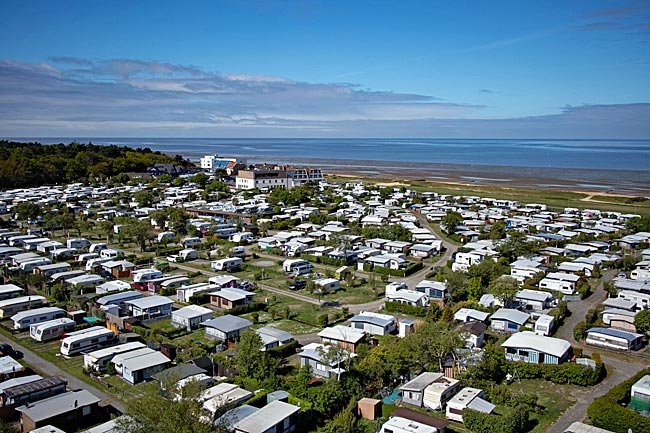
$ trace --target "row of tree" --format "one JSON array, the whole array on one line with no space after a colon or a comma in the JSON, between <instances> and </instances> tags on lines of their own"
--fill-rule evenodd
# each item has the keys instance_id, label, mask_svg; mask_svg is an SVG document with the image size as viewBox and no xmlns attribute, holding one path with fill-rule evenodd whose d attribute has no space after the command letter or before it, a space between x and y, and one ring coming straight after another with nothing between
<instances>
[{"instance_id":1,"label":"row of tree","mask_svg":"<svg viewBox=\"0 0 650 433\"><path fill-rule=\"evenodd\" d=\"M106 179L121 173L132 172L142 172L157 163L189 164L179 155L173 157L145 148L132 149L125 146L119 147L114 145L104 146L77 143L46 145L38 143L24 143L1 140L0 145L0 185L5 188L27 187L84 181L90 179Z\"/></svg>"}]
</instances>

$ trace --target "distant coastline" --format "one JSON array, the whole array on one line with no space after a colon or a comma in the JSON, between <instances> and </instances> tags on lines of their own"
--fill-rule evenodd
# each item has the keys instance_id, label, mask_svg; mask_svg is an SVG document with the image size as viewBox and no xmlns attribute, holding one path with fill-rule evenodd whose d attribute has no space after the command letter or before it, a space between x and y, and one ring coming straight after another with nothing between
<instances>
[{"instance_id":1,"label":"distant coastline","mask_svg":"<svg viewBox=\"0 0 650 433\"><path fill-rule=\"evenodd\" d=\"M249 163L266 162L318 165L328 173L366 177L417 179L439 182L585 191L645 196L650 195L650 140L571 140L555 139L541 140L485 139L481 140L449 139L230 139L154 138L13 138L17 141L36 141L46 144L72 141L124 145L135 148L146 147L173 155L178 154L195 161L206 153L245 158Z\"/></svg>"}]
</instances>

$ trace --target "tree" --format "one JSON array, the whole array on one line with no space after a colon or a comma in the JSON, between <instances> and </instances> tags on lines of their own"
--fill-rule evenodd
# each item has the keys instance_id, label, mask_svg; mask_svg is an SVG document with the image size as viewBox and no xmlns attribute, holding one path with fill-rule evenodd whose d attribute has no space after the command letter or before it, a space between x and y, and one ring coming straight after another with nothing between
<instances>
[{"instance_id":1,"label":"tree","mask_svg":"<svg viewBox=\"0 0 650 433\"><path fill-rule=\"evenodd\" d=\"M456 227L462 223L463 219L460 213L454 211L448 210L446 214L441 221L441 226L447 234L454 234Z\"/></svg>"},{"instance_id":2,"label":"tree","mask_svg":"<svg viewBox=\"0 0 650 433\"><path fill-rule=\"evenodd\" d=\"M138 191L133 194L133 200L138 203L139 207L148 207L152 205L153 203L154 197L152 193L148 191Z\"/></svg>"},{"instance_id":3,"label":"tree","mask_svg":"<svg viewBox=\"0 0 650 433\"><path fill-rule=\"evenodd\" d=\"M640 312L635 316L634 322L637 332L644 334L650 333L650 310L644 310Z\"/></svg>"},{"instance_id":4,"label":"tree","mask_svg":"<svg viewBox=\"0 0 650 433\"><path fill-rule=\"evenodd\" d=\"M506 224L505 222L501 220L502 221L498 221L493 224L490 230L490 238L491 240L496 241L502 239L506 236Z\"/></svg>"},{"instance_id":5,"label":"tree","mask_svg":"<svg viewBox=\"0 0 650 433\"><path fill-rule=\"evenodd\" d=\"M259 335L251 330L246 330L241 335L236 347L235 363L239 372L241 377L257 382L256 386L271 378L275 378L277 364L267 351L262 351L262 341Z\"/></svg>"},{"instance_id":6,"label":"tree","mask_svg":"<svg viewBox=\"0 0 650 433\"><path fill-rule=\"evenodd\" d=\"M502 276L491 283L489 287L489 292L493 294L496 298L506 306L510 304L519 290L519 282L515 279L511 277L507 276Z\"/></svg>"},{"instance_id":7,"label":"tree","mask_svg":"<svg viewBox=\"0 0 650 433\"><path fill-rule=\"evenodd\" d=\"M135 399L131 399L126 402L125 417L120 417L115 428L116 433L166 433L170 432L185 433L208 433L215 432L211 422L204 422L200 416L202 412L202 402L197 398L201 389L197 385L191 389L182 389L185 398L175 400L160 393L158 387L151 387L143 388L143 392ZM175 381L169 380L163 387L168 390L176 388Z\"/></svg>"},{"instance_id":8,"label":"tree","mask_svg":"<svg viewBox=\"0 0 650 433\"><path fill-rule=\"evenodd\" d=\"M17 204L14 208L15 214L16 212L18 220L29 221L35 220L38 216L42 215L43 211L40 205L32 202L22 202Z\"/></svg>"},{"instance_id":9,"label":"tree","mask_svg":"<svg viewBox=\"0 0 650 433\"><path fill-rule=\"evenodd\" d=\"M207 174L203 173L198 173L191 177L191 180L201 188L205 188L206 185L209 180L209 176Z\"/></svg>"},{"instance_id":10,"label":"tree","mask_svg":"<svg viewBox=\"0 0 650 433\"><path fill-rule=\"evenodd\" d=\"M413 356L413 362L422 369L429 368L438 367L439 371L443 371L443 360L456 350L464 347L464 342L456 328L451 323L441 322L427 322L416 331L404 339Z\"/></svg>"},{"instance_id":11,"label":"tree","mask_svg":"<svg viewBox=\"0 0 650 433\"><path fill-rule=\"evenodd\" d=\"M153 220L156 224L156 225L162 229L166 228L165 227L166 222L168 221L169 217L168 213L163 210L158 210L153 212L149 215L151 220Z\"/></svg>"},{"instance_id":12,"label":"tree","mask_svg":"<svg viewBox=\"0 0 650 433\"><path fill-rule=\"evenodd\" d=\"M587 324L583 321L580 321L575 327L573 333L574 339L578 341L584 340L586 335L587 328Z\"/></svg>"},{"instance_id":13,"label":"tree","mask_svg":"<svg viewBox=\"0 0 650 433\"><path fill-rule=\"evenodd\" d=\"M152 226L148 220L137 220L127 226L127 232L130 236L134 237L141 250L144 251L146 246L147 241L154 239L156 236Z\"/></svg>"}]
</instances>

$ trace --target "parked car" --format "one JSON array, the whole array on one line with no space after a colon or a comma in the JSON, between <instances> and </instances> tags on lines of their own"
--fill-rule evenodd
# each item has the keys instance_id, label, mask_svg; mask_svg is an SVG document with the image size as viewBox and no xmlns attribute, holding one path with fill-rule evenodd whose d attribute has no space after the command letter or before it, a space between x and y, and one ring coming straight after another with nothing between
<instances>
[{"instance_id":1,"label":"parked car","mask_svg":"<svg viewBox=\"0 0 650 433\"><path fill-rule=\"evenodd\" d=\"M288 287L289 289L294 291L303 289L306 287L307 283L307 281L305 280L295 280L295 281L291 283Z\"/></svg>"},{"instance_id":2,"label":"parked car","mask_svg":"<svg viewBox=\"0 0 650 433\"><path fill-rule=\"evenodd\" d=\"M17 351L10 345L6 343L2 343L1 345L0 343L0 356L9 356L14 359L20 359L24 356L22 352L18 351Z\"/></svg>"}]
</instances>

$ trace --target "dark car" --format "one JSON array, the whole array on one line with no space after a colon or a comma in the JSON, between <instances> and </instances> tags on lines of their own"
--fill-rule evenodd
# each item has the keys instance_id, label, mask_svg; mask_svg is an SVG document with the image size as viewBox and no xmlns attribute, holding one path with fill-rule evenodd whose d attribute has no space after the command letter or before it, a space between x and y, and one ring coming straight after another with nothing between
<instances>
[{"instance_id":1,"label":"dark car","mask_svg":"<svg viewBox=\"0 0 650 433\"><path fill-rule=\"evenodd\" d=\"M17 351L10 345L6 343L2 343L1 345L0 343L0 356L9 356L14 359L20 359L24 356L22 352L18 351Z\"/></svg>"},{"instance_id":2,"label":"dark car","mask_svg":"<svg viewBox=\"0 0 650 433\"><path fill-rule=\"evenodd\" d=\"M291 283L288 287L291 290L300 290L305 288L307 284L308 283L304 280L295 280L295 281Z\"/></svg>"}]
</instances>

